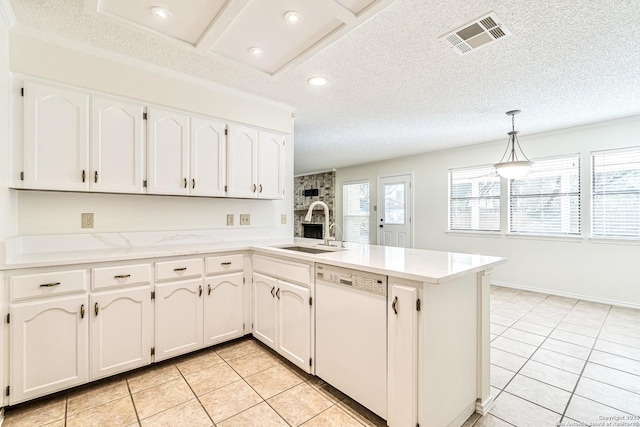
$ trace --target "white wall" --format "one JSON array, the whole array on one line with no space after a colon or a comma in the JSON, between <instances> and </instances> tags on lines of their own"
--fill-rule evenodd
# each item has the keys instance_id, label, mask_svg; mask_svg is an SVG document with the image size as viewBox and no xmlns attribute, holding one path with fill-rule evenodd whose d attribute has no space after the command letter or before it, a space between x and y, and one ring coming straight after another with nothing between
<instances>
[{"instance_id":1,"label":"white wall","mask_svg":"<svg viewBox=\"0 0 640 427\"><path fill-rule=\"evenodd\" d=\"M476 234L448 233L448 170L454 168L495 163L503 153L507 140L484 144L340 169L336 173L336 185L337 219L342 220L342 183L350 181L368 179L371 184L371 207L377 204L376 180L378 176L409 172L414 172L414 247L418 248L483 254L507 257L509 262L495 270L492 278L493 282L597 300L613 302L640 307L640 242L628 244L590 240L590 166L589 155L592 150L640 146L640 117L626 119L531 136L521 135L520 144L531 159L580 152L582 165L582 228L583 238L561 239L509 236L502 234L487 236ZM376 241L376 212L372 212L370 225L372 244ZM506 221L503 217L503 230L506 230Z\"/></svg>"},{"instance_id":2,"label":"white wall","mask_svg":"<svg viewBox=\"0 0 640 427\"><path fill-rule=\"evenodd\" d=\"M285 199L278 201L166 196L73 193L9 190L16 198L17 228L8 234L24 235L137 231L183 230L226 228L226 214L235 214L236 228L239 221L239 214L251 214L251 228L274 228L279 235L293 235L293 134L292 107L227 89L212 83L179 76L174 72L150 65L141 64L87 48L67 47L34 38L12 30L10 36L10 67L16 79L30 76L105 93L221 118L231 123L237 122L286 133L285 154L286 158L285 187ZM95 215L95 229L81 229L80 214L92 211ZM14 122L13 143L20 151L20 119L17 113ZM288 224L281 225L280 214L287 214ZM3 216L2 227L8 227ZM4 139L0 149L6 149ZM7 188L6 182L0 187Z\"/></svg>"}]
</instances>

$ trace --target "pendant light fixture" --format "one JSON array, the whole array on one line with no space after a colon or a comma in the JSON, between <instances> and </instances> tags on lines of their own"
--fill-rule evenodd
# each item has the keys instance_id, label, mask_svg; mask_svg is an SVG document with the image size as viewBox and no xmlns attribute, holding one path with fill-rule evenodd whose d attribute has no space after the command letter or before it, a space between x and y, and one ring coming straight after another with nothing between
<instances>
[{"instance_id":1,"label":"pendant light fixture","mask_svg":"<svg viewBox=\"0 0 640 427\"><path fill-rule=\"evenodd\" d=\"M515 130L515 123L514 116L522 111L519 110L514 110L506 112L506 114L512 116L512 131L508 132L509 138L507 147L499 163L494 164L494 166L499 175L507 179L516 179L525 176L530 170L533 164L533 162L526 157L519 144L517 136L519 132ZM519 159L516 151L516 145L521 155Z\"/></svg>"}]
</instances>

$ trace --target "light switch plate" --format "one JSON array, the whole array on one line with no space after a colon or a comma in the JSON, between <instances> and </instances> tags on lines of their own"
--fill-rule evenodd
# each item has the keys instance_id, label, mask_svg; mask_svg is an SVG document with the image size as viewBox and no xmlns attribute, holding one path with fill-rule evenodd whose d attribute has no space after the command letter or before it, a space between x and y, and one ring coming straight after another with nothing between
<instances>
[{"instance_id":1,"label":"light switch plate","mask_svg":"<svg viewBox=\"0 0 640 427\"><path fill-rule=\"evenodd\" d=\"M287 224L287 215L285 214L281 214L281 224Z\"/></svg>"},{"instance_id":2,"label":"light switch plate","mask_svg":"<svg viewBox=\"0 0 640 427\"><path fill-rule=\"evenodd\" d=\"M94 214L92 213L82 213L81 216L81 227L84 228L94 228Z\"/></svg>"},{"instance_id":3,"label":"light switch plate","mask_svg":"<svg viewBox=\"0 0 640 427\"><path fill-rule=\"evenodd\" d=\"M250 214L240 214L240 225L250 225Z\"/></svg>"},{"instance_id":4,"label":"light switch plate","mask_svg":"<svg viewBox=\"0 0 640 427\"><path fill-rule=\"evenodd\" d=\"M227 226L233 226L234 224L234 214L227 214L227 218L226 223Z\"/></svg>"}]
</instances>

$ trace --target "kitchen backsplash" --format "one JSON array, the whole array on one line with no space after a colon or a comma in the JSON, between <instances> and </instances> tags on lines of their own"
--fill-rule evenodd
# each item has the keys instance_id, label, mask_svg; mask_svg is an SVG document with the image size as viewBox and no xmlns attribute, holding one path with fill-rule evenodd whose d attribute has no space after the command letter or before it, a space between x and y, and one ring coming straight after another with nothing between
<instances>
[{"instance_id":1,"label":"kitchen backsplash","mask_svg":"<svg viewBox=\"0 0 640 427\"><path fill-rule=\"evenodd\" d=\"M330 214L330 223L335 221L334 215L335 195L335 171L295 177L294 180L294 235L297 237L303 237L302 224L303 220L310 205L315 201L319 200L324 202L328 205ZM311 223L324 223L324 214L322 208L318 207L314 210ZM304 190L313 190L318 189L318 196L304 196Z\"/></svg>"}]
</instances>

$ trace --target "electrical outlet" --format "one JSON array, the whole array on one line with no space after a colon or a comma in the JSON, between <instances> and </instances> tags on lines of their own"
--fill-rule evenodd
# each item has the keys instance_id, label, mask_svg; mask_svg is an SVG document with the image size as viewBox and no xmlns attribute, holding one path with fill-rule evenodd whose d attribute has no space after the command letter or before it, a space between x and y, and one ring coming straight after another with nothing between
<instances>
[{"instance_id":1,"label":"electrical outlet","mask_svg":"<svg viewBox=\"0 0 640 427\"><path fill-rule=\"evenodd\" d=\"M287 224L287 215L285 214L281 214L281 224Z\"/></svg>"},{"instance_id":2,"label":"electrical outlet","mask_svg":"<svg viewBox=\"0 0 640 427\"><path fill-rule=\"evenodd\" d=\"M94 228L94 214L92 213L82 213L81 216L81 227L84 228Z\"/></svg>"},{"instance_id":3,"label":"electrical outlet","mask_svg":"<svg viewBox=\"0 0 640 427\"><path fill-rule=\"evenodd\" d=\"M240 214L240 225L250 225L250 214Z\"/></svg>"},{"instance_id":4,"label":"electrical outlet","mask_svg":"<svg viewBox=\"0 0 640 427\"><path fill-rule=\"evenodd\" d=\"M234 214L227 214L227 218L226 223L227 226L233 226L234 224Z\"/></svg>"}]
</instances>

